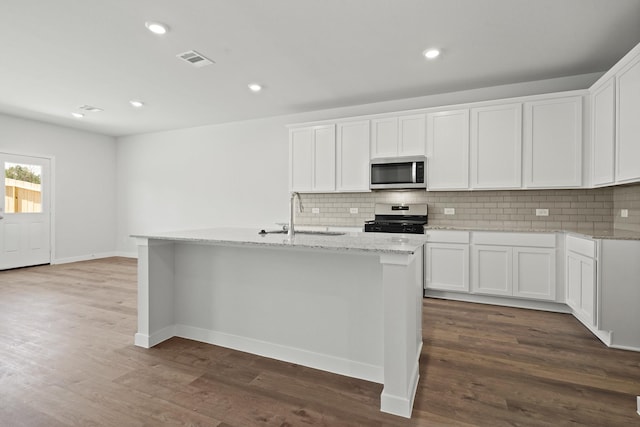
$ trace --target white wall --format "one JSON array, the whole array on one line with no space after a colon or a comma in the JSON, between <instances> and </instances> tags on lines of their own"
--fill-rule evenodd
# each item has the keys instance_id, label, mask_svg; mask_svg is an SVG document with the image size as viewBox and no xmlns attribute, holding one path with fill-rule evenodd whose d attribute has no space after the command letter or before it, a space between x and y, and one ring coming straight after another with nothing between
<instances>
[{"instance_id":1,"label":"white wall","mask_svg":"<svg viewBox=\"0 0 640 427\"><path fill-rule=\"evenodd\" d=\"M116 143L114 138L30 120L0 114L0 151L15 154L53 157L54 205L54 221L53 233L55 238L53 251L54 255L53 262L65 262L113 254L115 250L116 218L115 172L116 168Z\"/></svg>"},{"instance_id":2,"label":"white wall","mask_svg":"<svg viewBox=\"0 0 640 427\"><path fill-rule=\"evenodd\" d=\"M586 75L415 98L227 124L118 138L117 147L118 230L117 247L120 252L135 254L135 242L128 235L140 233L221 226L242 226L260 228L271 226L276 222L286 222L288 217L288 133L286 124L478 101L588 88L601 74Z\"/></svg>"},{"instance_id":3,"label":"white wall","mask_svg":"<svg viewBox=\"0 0 640 427\"><path fill-rule=\"evenodd\" d=\"M118 250L126 252L135 252L134 241L127 236L134 233L220 226L272 226L274 222L287 221L288 153L286 122L281 119L271 119L197 128L120 138L118 142L117 186L118 190Z\"/></svg>"}]
</instances>

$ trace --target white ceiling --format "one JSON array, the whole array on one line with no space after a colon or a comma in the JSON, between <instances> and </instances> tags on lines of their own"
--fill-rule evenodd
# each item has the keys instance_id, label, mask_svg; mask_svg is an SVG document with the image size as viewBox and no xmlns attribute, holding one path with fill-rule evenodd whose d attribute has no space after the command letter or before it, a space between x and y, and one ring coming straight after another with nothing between
<instances>
[{"instance_id":1,"label":"white ceiling","mask_svg":"<svg viewBox=\"0 0 640 427\"><path fill-rule=\"evenodd\" d=\"M605 71L640 41L640 0L104 0L0 0L0 112L117 136L361 104L519 82ZM194 49L217 63L198 69L175 58L177 54ZM151 19L168 23L171 32L161 37L148 32L143 24ZM89 113L80 121L69 114L85 103L105 110L99 113ZM431 46L441 47L444 53L436 61L425 61L420 52ZM256 81L266 86L260 94L249 93L246 84ZM147 107L136 111L127 103L131 99L143 100Z\"/></svg>"}]
</instances>

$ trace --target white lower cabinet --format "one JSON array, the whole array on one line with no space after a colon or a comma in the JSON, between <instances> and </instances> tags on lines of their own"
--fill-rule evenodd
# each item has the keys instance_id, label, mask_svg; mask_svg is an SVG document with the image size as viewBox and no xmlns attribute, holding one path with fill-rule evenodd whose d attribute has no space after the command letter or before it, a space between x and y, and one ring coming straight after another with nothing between
<instances>
[{"instance_id":1,"label":"white lower cabinet","mask_svg":"<svg viewBox=\"0 0 640 427\"><path fill-rule=\"evenodd\" d=\"M570 235L566 237L565 273L566 291L566 302L580 321L586 325L593 328L597 327L598 315L597 317L596 258L596 244L594 240Z\"/></svg>"},{"instance_id":2,"label":"white lower cabinet","mask_svg":"<svg viewBox=\"0 0 640 427\"><path fill-rule=\"evenodd\" d=\"M472 286L472 292L482 294L508 296L512 296L512 248L505 246L481 245L473 245L472 256L473 273Z\"/></svg>"},{"instance_id":3,"label":"white lower cabinet","mask_svg":"<svg viewBox=\"0 0 640 427\"><path fill-rule=\"evenodd\" d=\"M566 256L566 302L576 315L582 322L595 327L597 319L596 306L595 302L596 298L596 278L595 271L596 267L595 260L568 250Z\"/></svg>"},{"instance_id":4,"label":"white lower cabinet","mask_svg":"<svg viewBox=\"0 0 640 427\"><path fill-rule=\"evenodd\" d=\"M518 297L545 300L556 300L556 253L555 249L547 248L537 248L517 247L513 249L513 295Z\"/></svg>"},{"instance_id":5,"label":"white lower cabinet","mask_svg":"<svg viewBox=\"0 0 640 427\"><path fill-rule=\"evenodd\" d=\"M514 297L538 300L556 301L556 276L555 265L556 261L555 234L543 233L499 233L481 232L473 234L472 256L471 261L472 269L471 292L478 294Z\"/></svg>"},{"instance_id":6,"label":"white lower cabinet","mask_svg":"<svg viewBox=\"0 0 640 427\"><path fill-rule=\"evenodd\" d=\"M462 231L453 231L449 232L445 231L431 231L427 233L428 243L426 244L425 259L425 288L429 289L446 291L469 292L469 233Z\"/></svg>"},{"instance_id":7,"label":"white lower cabinet","mask_svg":"<svg viewBox=\"0 0 640 427\"><path fill-rule=\"evenodd\" d=\"M470 232L461 231L428 230L425 256L425 290L461 292L462 293L550 301L557 301L556 288L556 249L555 234L551 233Z\"/></svg>"}]
</instances>

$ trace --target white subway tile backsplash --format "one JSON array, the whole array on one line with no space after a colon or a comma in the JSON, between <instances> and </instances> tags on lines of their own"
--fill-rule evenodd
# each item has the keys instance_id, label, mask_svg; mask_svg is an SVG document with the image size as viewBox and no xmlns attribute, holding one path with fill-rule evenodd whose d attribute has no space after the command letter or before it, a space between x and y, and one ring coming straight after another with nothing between
<instances>
[{"instance_id":1,"label":"white subway tile backsplash","mask_svg":"<svg viewBox=\"0 0 640 427\"><path fill-rule=\"evenodd\" d=\"M397 191L380 191L364 193L348 193L302 194L305 211L297 214L296 222L302 225L340 225L362 227L365 221L373 219L375 203L427 203L429 207L429 224L447 226L530 227L553 230L565 227L604 230L615 228L640 231L640 184L635 185L582 190L523 190L455 192ZM549 216L535 216L535 209L549 209ZM629 218L621 218L618 211L622 208L629 209ZM455 209L456 215L443 215L445 207ZM320 208L320 214L311 214L313 206ZM358 207L358 214L350 214L351 207Z\"/></svg>"}]
</instances>

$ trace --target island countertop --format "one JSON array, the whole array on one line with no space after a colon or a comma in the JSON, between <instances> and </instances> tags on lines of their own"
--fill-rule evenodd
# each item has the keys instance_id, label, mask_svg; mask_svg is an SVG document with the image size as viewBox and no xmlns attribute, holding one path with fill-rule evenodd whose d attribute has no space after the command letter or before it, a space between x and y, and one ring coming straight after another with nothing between
<instances>
[{"instance_id":1,"label":"island countertop","mask_svg":"<svg viewBox=\"0 0 640 427\"><path fill-rule=\"evenodd\" d=\"M356 252L382 254L396 254L409 255L413 254L426 243L425 235L407 234L379 233L349 232L330 235L297 233L291 238L285 234L279 233L259 234L259 228L211 228L209 229L187 230L132 235L131 237L194 243L258 247L286 247L290 248Z\"/></svg>"}]
</instances>

